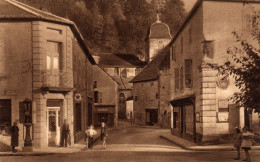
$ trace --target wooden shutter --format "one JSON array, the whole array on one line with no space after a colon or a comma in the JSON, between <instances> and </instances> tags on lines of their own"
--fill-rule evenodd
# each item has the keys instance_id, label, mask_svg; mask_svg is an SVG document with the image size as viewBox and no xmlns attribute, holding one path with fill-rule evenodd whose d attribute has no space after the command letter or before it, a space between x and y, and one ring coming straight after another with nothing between
<instances>
[{"instance_id":1,"label":"wooden shutter","mask_svg":"<svg viewBox=\"0 0 260 162\"><path fill-rule=\"evenodd\" d=\"M19 102L19 121L20 123L24 123L24 115L25 111L24 104L23 102Z\"/></svg>"},{"instance_id":2,"label":"wooden shutter","mask_svg":"<svg viewBox=\"0 0 260 162\"><path fill-rule=\"evenodd\" d=\"M184 80L183 71L183 67L181 67L180 72L180 90L182 91L184 88Z\"/></svg>"},{"instance_id":3,"label":"wooden shutter","mask_svg":"<svg viewBox=\"0 0 260 162\"><path fill-rule=\"evenodd\" d=\"M192 60L191 59L187 59L186 61L185 59L185 87L190 88L192 87Z\"/></svg>"},{"instance_id":4,"label":"wooden shutter","mask_svg":"<svg viewBox=\"0 0 260 162\"><path fill-rule=\"evenodd\" d=\"M175 90L176 92L179 88L179 69L177 68L175 68Z\"/></svg>"}]
</instances>

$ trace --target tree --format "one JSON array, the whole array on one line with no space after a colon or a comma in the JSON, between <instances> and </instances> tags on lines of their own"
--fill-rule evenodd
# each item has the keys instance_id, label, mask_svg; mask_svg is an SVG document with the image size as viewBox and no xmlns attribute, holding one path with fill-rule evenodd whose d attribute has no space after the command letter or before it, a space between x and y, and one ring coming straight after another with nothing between
<instances>
[{"instance_id":1,"label":"tree","mask_svg":"<svg viewBox=\"0 0 260 162\"><path fill-rule=\"evenodd\" d=\"M252 29L248 37L243 37L247 34L239 34L236 31L232 32L239 46L227 49L227 54L233 58L229 61L227 61L222 65L217 65L209 64L212 68L217 70L223 74L228 74L234 77L236 87L238 87L240 91L235 93L231 98L235 102L248 110L255 110L255 112L260 112L260 29L259 31L260 20L259 16L254 10L253 12L251 24Z\"/></svg>"}]
</instances>

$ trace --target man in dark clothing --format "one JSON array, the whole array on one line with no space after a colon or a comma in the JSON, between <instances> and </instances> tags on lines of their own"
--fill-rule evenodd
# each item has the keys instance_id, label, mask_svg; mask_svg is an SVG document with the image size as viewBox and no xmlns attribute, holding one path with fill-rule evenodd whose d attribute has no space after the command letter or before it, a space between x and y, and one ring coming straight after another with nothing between
<instances>
[{"instance_id":1,"label":"man in dark clothing","mask_svg":"<svg viewBox=\"0 0 260 162\"><path fill-rule=\"evenodd\" d=\"M70 131L69 126L66 119L65 118L64 123L62 127L62 133L61 146L63 146L67 147L68 142L68 138Z\"/></svg>"},{"instance_id":2,"label":"man in dark clothing","mask_svg":"<svg viewBox=\"0 0 260 162\"><path fill-rule=\"evenodd\" d=\"M19 129L17 125L17 122L14 122L13 125L10 130L11 134L11 142L12 152L16 152L15 149L15 147L18 147L18 143L19 139L18 141L19 133Z\"/></svg>"}]
</instances>

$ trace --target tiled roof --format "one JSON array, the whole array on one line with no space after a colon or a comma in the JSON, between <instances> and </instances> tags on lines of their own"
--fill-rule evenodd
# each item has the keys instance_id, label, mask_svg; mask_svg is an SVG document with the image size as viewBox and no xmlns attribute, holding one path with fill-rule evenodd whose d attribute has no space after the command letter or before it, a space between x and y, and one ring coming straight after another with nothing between
<instances>
[{"instance_id":1,"label":"tiled roof","mask_svg":"<svg viewBox=\"0 0 260 162\"><path fill-rule=\"evenodd\" d=\"M157 54L155 58L139 73L130 81L131 83L138 82L153 80L154 80L158 79L159 75L160 69L167 68L171 67L170 66L170 48L171 47L167 46L158 54Z\"/></svg>"},{"instance_id":2,"label":"tiled roof","mask_svg":"<svg viewBox=\"0 0 260 162\"><path fill-rule=\"evenodd\" d=\"M172 38L170 34L170 30L168 25L164 23L159 22L155 22L157 23L152 24L150 29L150 33L149 37L152 38L167 38L171 39Z\"/></svg>"},{"instance_id":3,"label":"tiled roof","mask_svg":"<svg viewBox=\"0 0 260 162\"><path fill-rule=\"evenodd\" d=\"M105 53L100 53L99 55L98 53L99 59L99 66L104 67L143 67L145 66L145 62L141 61L138 57L132 54L123 54Z\"/></svg>"},{"instance_id":4,"label":"tiled roof","mask_svg":"<svg viewBox=\"0 0 260 162\"><path fill-rule=\"evenodd\" d=\"M28 20L32 21L36 20L45 21L49 22L62 24L70 26L72 31L86 54L88 58L91 62L92 64L96 64L88 48L85 43L83 38L74 22L69 20L41 10L39 10L30 6L14 0L0 0L0 20L9 20L7 21L14 20L12 21L21 20Z\"/></svg>"}]
</instances>

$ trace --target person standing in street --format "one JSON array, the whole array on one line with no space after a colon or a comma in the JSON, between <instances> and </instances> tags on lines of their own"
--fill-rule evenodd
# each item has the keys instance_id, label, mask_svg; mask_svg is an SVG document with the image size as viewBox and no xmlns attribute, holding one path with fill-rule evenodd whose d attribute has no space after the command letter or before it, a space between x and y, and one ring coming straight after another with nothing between
<instances>
[{"instance_id":1,"label":"person standing in street","mask_svg":"<svg viewBox=\"0 0 260 162\"><path fill-rule=\"evenodd\" d=\"M246 156L246 159L242 160L245 161L249 162L251 161L250 158L249 150L251 150L252 143L251 139L252 141L252 137L255 135L253 133L249 132L247 127L245 127L243 128L242 137L242 142L241 146L243 150L244 148Z\"/></svg>"},{"instance_id":2,"label":"person standing in street","mask_svg":"<svg viewBox=\"0 0 260 162\"><path fill-rule=\"evenodd\" d=\"M65 118L64 123L62 127L62 135L61 146L67 147L68 143L68 138L70 133L69 124L68 124L66 119Z\"/></svg>"},{"instance_id":3,"label":"person standing in street","mask_svg":"<svg viewBox=\"0 0 260 162\"><path fill-rule=\"evenodd\" d=\"M103 121L101 124L101 139L103 142L103 148L105 149L106 148L106 144L107 132L107 127L105 123Z\"/></svg>"},{"instance_id":4,"label":"person standing in street","mask_svg":"<svg viewBox=\"0 0 260 162\"><path fill-rule=\"evenodd\" d=\"M18 143L19 139L18 141L19 137L18 139L19 135L19 129L17 125L17 122L14 122L13 125L10 130L11 134L11 142L12 152L16 152L15 147L18 147Z\"/></svg>"},{"instance_id":5,"label":"person standing in street","mask_svg":"<svg viewBox=\"0 0 260 162\"><path fill-rule=\"evenodd\" d=\"M94 129L93 125L90 125L90 127L87 132L88 132L88 137L89 141L88 142L89 148L92 148L93 146L93 139L94 137L97 133Z\"/></svg>"},{"instance_id":6,"label":"person standing in street","mask_svg":"<svg viewBox=\"0 0 260 162\"><path fill-rule=\"evenodd\" d=\"M240 152L242 139L242 135L240 129L237 127L235 127L234 143L234 148L236 149L237 153L237 158L233 159L235 160L239 160L240 158Z\"/></svg>"}]
</instances>

